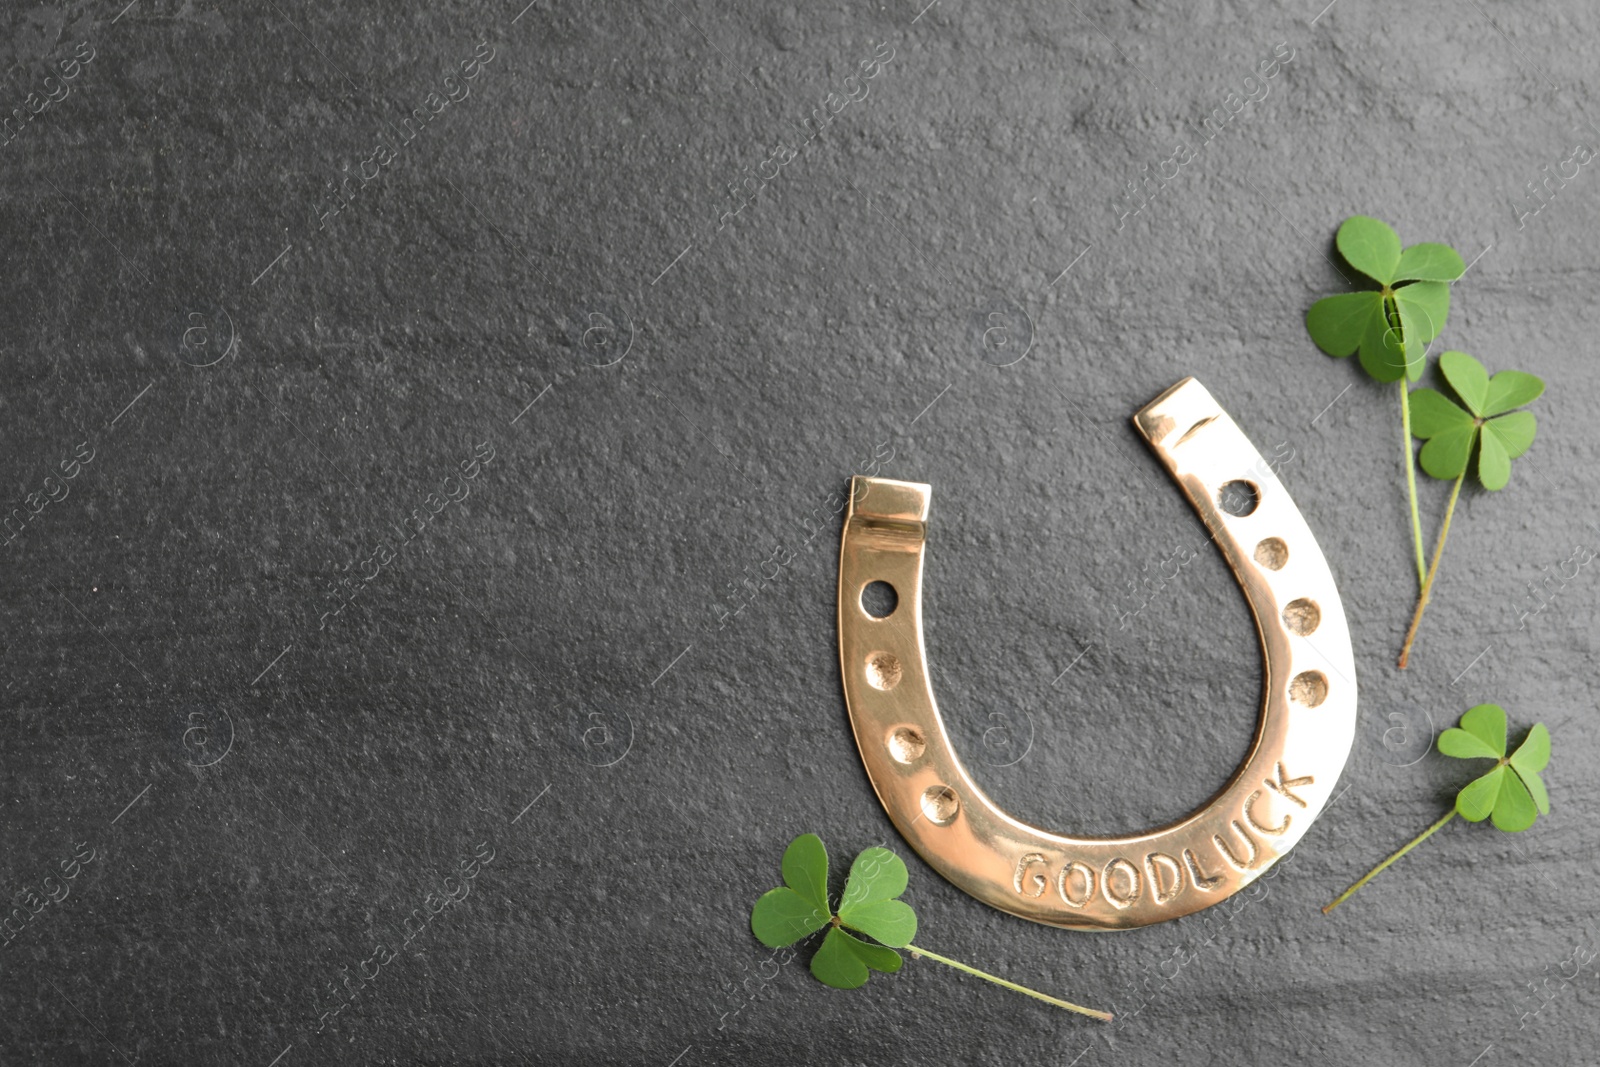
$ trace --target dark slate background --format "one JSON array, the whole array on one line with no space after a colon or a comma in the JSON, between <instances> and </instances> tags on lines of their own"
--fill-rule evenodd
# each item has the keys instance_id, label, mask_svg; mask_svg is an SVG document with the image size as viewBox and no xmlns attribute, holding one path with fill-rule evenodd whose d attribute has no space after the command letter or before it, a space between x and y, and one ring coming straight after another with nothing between
<instances>
[{"instance_id":1,"label":"dark slate background","mask_svg":"<svg viewBox=\"0 0 1600 1067\"><path fill-rule=\"evenodd\" d=\"M57 94L0 147L5 252L0 473L17 523L3 573L3 883L20 916L0 956L0 1060L6 1063L1092 1064L1594 1063L1597 995L1594 862L1596 570L1563 563L1594 551L1596 173L1587 166L1538 206L1525 190L1595 141L1597 11L1575 2L1308 0L1273 5L889 0L878 4L405 2L78 0L5 6L5 113ZM1255 899L1141 931L1094 937L1031 925L976 904L912 857L911 900L928 947L1122 1016L1097 1025L922 961L849 994L767 961L746 920L792 835L817 830L840 857L882 840L901 848L859 767L839 687L833 618L839 494L859 471L933 483L927 633L937 692L980 780L1014 814L1077 833L1127 832L1178 816L1208 797L1245 752L1259 698L1259 654L1241 596L1209 548L1170 582L1148 581L1205 534L1126 422L1135 408L1189 374L1201 378L1278 467L1338 574L1362 675L1361 721L1339 798ZM1392 667L1414 594L1393 392L1312 349L1301 322L1312 299L1344 288L1330 236L1349 213L1384 216L1409 241L1448 240L1470 260L1443 343L1549 379L1538 440L1503 493L1466 492L1411 670ZM1484 699L1554 728L1553 814L1517 838L1455 822L1326 919L1317 907L1443 812L1468 769L1427 752L1432 734ZM1198 152L1136 216L1125 193L1184 140ZM402 119L446 89L461 93L398 150ZM1196 129L1232 93L1255 96L1207 143ZM800 122L849 91L857 96L809 143ZM1421 487L1430 539L1447 494L1431 480ZM727 186L762 187L741 209Z\"/></svg>"}]
</instances>

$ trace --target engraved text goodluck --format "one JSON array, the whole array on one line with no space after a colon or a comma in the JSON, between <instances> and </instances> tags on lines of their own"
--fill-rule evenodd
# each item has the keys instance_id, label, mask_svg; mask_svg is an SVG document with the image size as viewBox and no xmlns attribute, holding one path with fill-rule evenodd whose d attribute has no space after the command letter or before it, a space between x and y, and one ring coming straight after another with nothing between
<instances>
[{"instance_id":1,"label":"engraved text goodluck","mask_svg":"<svg viewBox=\"0 0 1600 1067\"><path fill-rule=\"evenodd\" d=\"M1313 776L1290 777L1280 760L1273 776L1262 779L1262 787L1249 793L1224 832L1215 834L1200 848L1186 847L1177 856L1155 850L1140 856L1118 856L1096 867L1069 856L1054 860L1038 851L1022 854L1014 869L1013 886L1019 895L1036 898L1052 893L1069 909L1083 909L1099 897L1116 910L1128 908L1147 895L1157 906L1172 903L1186 890L1206 892L1216 889L1227 866L1242 872L1258 867L1264 841L1286 834L1293 822L1295 808L1305 809L1308 803L1295 790L1314 784Z\"/></svg>"}]
</instances>

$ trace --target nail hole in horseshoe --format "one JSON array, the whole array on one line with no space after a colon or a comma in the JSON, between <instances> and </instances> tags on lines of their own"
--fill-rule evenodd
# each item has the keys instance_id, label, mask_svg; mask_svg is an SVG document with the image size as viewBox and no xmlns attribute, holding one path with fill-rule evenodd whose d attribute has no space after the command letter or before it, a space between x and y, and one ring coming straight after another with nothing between
<instances>
[{"instance_id":1,"label":"nail hole in horseshoe","mask_svg":"<svg viewBox=\"0 0 1600 1067\"><path fill-rule=\"evenodd\" d=\"M1306 598L1298 598L1284 607L1281 614L1286 627L1294 634L1300 636L1307 636L1314 632L1320 624L1320 609L1316 602Z\"/></svg>"},{"instance_id":2,"label":"nail hole in horseshoe","mask_svg":"<svg viewBox=\"0 0 1600 1067\"><path fill-rule=\"evenodd\" d=\"M868 656L866 664L866 678L869 684L878 690L885 691L893 689L901 680L903 671L900 661L894 654L887 652L875 652Z\"/></svg>"},{"instance_id":3,"label":"nail hole in horseshoe","mask_svg":"<svg viewBox=\"0 0 1600 1067\"><path fill-rule=\"evenodd\" d=\"M891 757L901 764L911 764L923 755L926 749L926 742L921 732L910 726L902 726L895 729L891 734L888 741L888 747Z\"/></svg>"},{"instance_id":4,"label":"nail hole in horseshoe","mask_svg":"<svg viewBox=\"0 0 1600 1067\"><path fill-rule=\"evenodd\" d=\"M1284 541L1276 537L1269 537L1259 542L1254 551L1254 557L1258 564L1270 570L1276 571L1281 569L1286 563L1289 557L1289 550Z\"/></svg>"},{"instance_id":5,"label":"nail hole in horseshoe","mask_svg":"<svg viewBox=\"0 0 1600 1067\"><path fill-rule=\"evenodd\" d=\"M1260 497L1260 490L1254 483L1241 479L1236 479L1223 485L1218 494L1218 504L1223 511L1236 517L1245 517L1250 515L1259 507Z\"/></svg>"},{"instance_id":6,"label":"nail hole in horseshoe","mask_svg":"<svg viewBox=\"0 0 1600 1067\"><path fill-rule=\"evenodd\" d=\"M898 606L898 593L892 585L883 581L874 581L867 584L861 591L860 602L862 609L870 618L883 619L892 615Z\"/></svg>"},{"instance_id":7,"label":"nail hole in horseshoe","mask_svg":"<svg viewBox=\"0 0 1600 1067\"><path fill-rule=\"evenodd\" d=\"M924 816L937 825L944 826L950 824L959 812L960 802L958 795L949 786L940 784L930 787L921 796L921 806Z\"/></svg>"},{"instance_id":8,"label":"nail hole in horseshoe","mask_svg":"<svg viewBox=\"0 0 1600 1067\"><path fill-rule=\"evenodd\" d=\"M1314 708L1323 703L1328 694L1328 685L1326 677L1319 671L1312 670L1300 673L1293 678L1289 687L1289 696L1292 702L1303 707Z\"/></svg>"}]
</instances>

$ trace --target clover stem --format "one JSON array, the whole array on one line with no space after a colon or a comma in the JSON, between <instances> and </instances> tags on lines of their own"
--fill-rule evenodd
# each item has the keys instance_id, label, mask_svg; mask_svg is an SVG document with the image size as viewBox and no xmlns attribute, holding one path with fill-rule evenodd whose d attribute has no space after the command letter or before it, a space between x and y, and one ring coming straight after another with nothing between
<instances>
[{"instance_id":1,"label":"clover stem","mask_svg":"<svg viewBox=\"0 0 1600 1067\"><path fill-rule=\"evenodd\" d=\"M1453 485L1445 516L1426 577L1421 588L1418 601L1397 663L1400 669L1406 669L1411 648L1415 640L1422 616L1429 601L1454 511L1465 475L1465 466Z\"/></svg>"},{"instance_id":2,"label":"clover stem","mask_svg":"<svg viewBox=\"0 0 1600 1067\"><path fill-rule=\"evenodd\" d=\"M1417 496L1415 467L1416 461L1412 440L1409 400L1409 385L1406 377L1402 375L1399 384L1402 419L1402 443L1410 509L1410 513L1419 589L1425 581L1425 559Z\"/></svg>"},{"instance_id":3,"label":"clover stem","mask_svg":"<svg viewBox=\"0 0 1600 1067\"><path fill-rule=\"evenodd\" d=\"M908 943L905 947L915 957L926 957L961 971L1067 1010L1108 1022L1114 1018L1111 1013L1091 1009L1055 998L987 973Z\"/></svg>"},{"instance_id":4,"label":"clover stem","mask_svg":"<svg viewBox=\"0 0 1600 1067\"><path fill-rule=\"evenodd\" d=\"M1417 837L1382 862L1346 890L1337 898L1321 909L1324 914L1328 914L1336 907L1354 894L1377 875L1454 818L1457 812L1453 809L1429 827Z\"/></svg>"}]
</instances>

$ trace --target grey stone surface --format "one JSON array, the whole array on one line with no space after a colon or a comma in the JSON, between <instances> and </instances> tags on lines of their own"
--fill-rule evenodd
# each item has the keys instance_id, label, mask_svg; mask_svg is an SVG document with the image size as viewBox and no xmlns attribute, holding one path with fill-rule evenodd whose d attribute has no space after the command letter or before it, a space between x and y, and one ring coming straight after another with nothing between
<instances>
[{"instance_id":1,"label":"grey stone surface","mask_svg":"<svg viewBox=\"0 0 1600 1067\"><path fill-rule=\"evenodd\" d=\"M1594 1063L1597 987L1594 926L1596 574L1588 567L1526 621L1529 585L1599 538L1593 504L1596 181L1585 166L1534 215L1524 190L1594 139L1597 11L1582 3L1059 3L707 4L178 2L9 4L0 211L7 239L0 433L7 513L28 517L4 567L3 888L25 915L0 953L0 1059L7 1063L1236 1064ZM1223 782L1250 740L1261 668L1248 614L1221 560L1205 553L1143 607L1127 590L1204 532L1127 425L1130 412L1186 374L1202 379L1280 470L1340 578L1362 677L1361 723L1341 796L1254 902L1135 932L1094 937L1035 926L977 905L908 854L877 805L852 745L837 673L833 617L838 492L863 469L934 484L927 637L938 694L984 785L1015 814L1079 833L1130 830L1183 814ZM1413 597L1394 394L1311 348L1300 321L1311 300L1342 288L1330 236L1354 212L1386 217L1407 241L1448 240L1470 260L1443 343L1547 378L1539 438L1503 493L1466 492L1412 669L1392 667ZM1122 1016L1113 1027L1084 1021L922 961L851 994L821 987L795 962L773 978L746 919L791 836L813 829L841 856L882 840L905 853L928 947ZM1454 823L1327 919L1319 905L1444 811L1465 770L1425 751L1429 736L1481 699L1554 727L1553 814L1522 836ZM1126 183L1161 169L1181 140L1196 151L1145 209L1120 221ZM833 94L852 99L812 138L802 123ZM1430 532L1447 493L1421 487Z\"/></svg>"}]
</instances>

